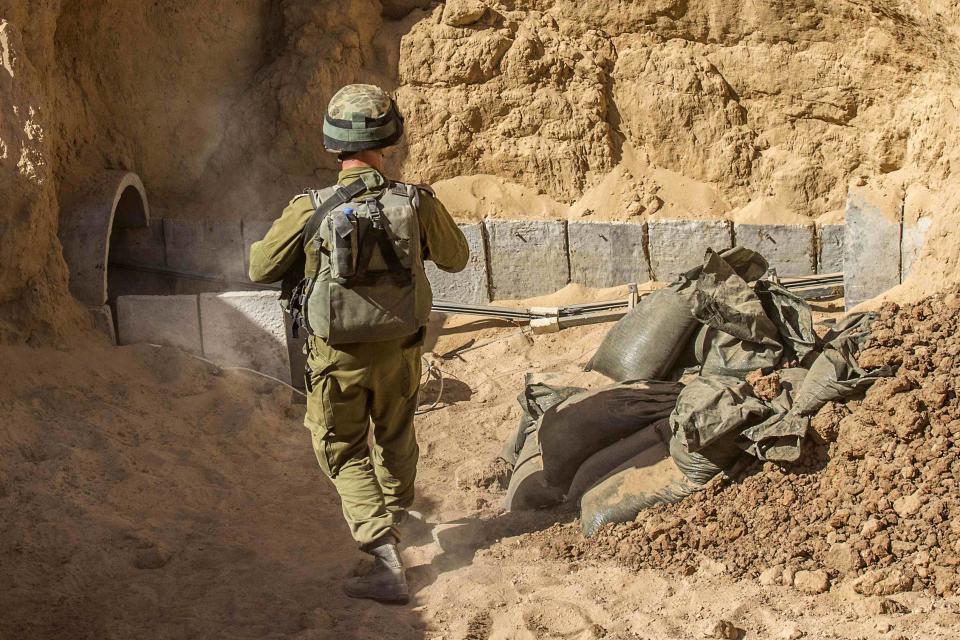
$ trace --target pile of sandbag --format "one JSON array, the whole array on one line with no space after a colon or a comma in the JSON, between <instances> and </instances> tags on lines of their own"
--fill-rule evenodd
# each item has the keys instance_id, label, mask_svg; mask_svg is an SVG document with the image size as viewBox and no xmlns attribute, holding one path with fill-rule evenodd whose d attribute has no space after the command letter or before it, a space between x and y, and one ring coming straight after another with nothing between
<instances>
[{"instance_id":1,"label":"pile of sandbag","mask_svg":"<svg viewBox=\"0 0 960 640\"><path fill-rule=\"evenodd\" d=\"M501 456L514 466L506 502L507 509L540 508L578 500L584 532L589 536L603 523L632 521L639 511L655 504L680 500L722 473L732 476L754 459L788 462L796 460L811 417L827 402L861 394L875 380L892 372L883 369L865 371L855 357L869 333L873 314L853 314L820 338L815 331L810 305L773 281L761 279L767 271L766 259L754 252L738 246L719 254L708 249L702 265L683 274L675 283L645 298L611 329L587 368L616 382L596 389L530 375L520 399L525 418Z\"/></svg>"}]
</instances>

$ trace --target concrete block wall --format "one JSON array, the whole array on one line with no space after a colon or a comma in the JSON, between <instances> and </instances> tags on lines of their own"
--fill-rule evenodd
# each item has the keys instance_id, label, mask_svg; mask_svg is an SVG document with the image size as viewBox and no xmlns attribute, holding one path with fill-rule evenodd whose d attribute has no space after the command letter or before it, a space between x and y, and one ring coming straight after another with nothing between
<instances>
[{"instance_id":1,"label":"concrete block wall","mask_svg":"<svg viewBox=\"0 0 960 640\"><path fill-rule=\"evenodd\" d=\"M468 304L487 304L490 300L488 266L483 225L482 223L459 225L465 236L470 250L470 257L466 268L458 273L448 273L441 270L431 262L425 263L426 271L435 299L439 299Z\"/></svg>"},{"instance_id":2,"label":"concrete block wall","mask_svg":"<svg viewBox=\"0 0 960 640\"><path fill-rule=\"evenodd\" d=\"M758 252L766 258L771 268L775 269L778 276L792 277L809 275L815 273L817 264L816 243L816 234L814 225L786 224L734 224L734 235L736 244Z\"/></svg>"},{"instance_id":3,"label":"concrete block wall","mask_svg":"<svg viewBox=\"0 0 960 640\"><path fill-rule=\"evenodd\" d=\"M652 277L661 281L672 281L679 275L702 263L705 252L709 248L719 251L734 246L733 231L731 223L725 220L653 220L648 222L650 268Z\"/></svg>"},{"instance_id":4,"label":"concrete block wall","mask_svg":"<svg viewBox=\"0 0 960 640\"><path fill-rule=\"evenodd\" d=\"M573 281L597 288L656 278L668 280L700 263L707 247L718 249L737 243L753 247L765 254L783 276L846 270L849 306L900 282L900 267L910 259L907 249L921 246L926 226L901 231L900 222L871 200L852 192L848 205L846 225L802 226L778 225L732 225L726 221L652 221L647 224L546 221L514 221L488 220L482 224L462 225L473 255L465 272L450 275L428 266L437 299L481 304L497 298L525 298L552 292ZM117 331L119 344L150 342L175 346L227 366L245 366L298 385L302 376L302 341L292 339L287 320L277 303L277 291L239 291L191 295L121 296L117 299ZM239 244L249 247L249 235Z\"/></svg>"},{"instance_id":5,"label":"concrete block wall","mask_svg":"<svg viewBox=\"0 0 960 640\"><path fill-rule=\"evenodd\" d=\"M492 299L504 299L525 298L551 293L570 283L570 268L568 254L566 221L513 221L487 219L484 224L487 235L489 275Z\"/></svg>"},{"instance_id":6,"label":"concrete block wall","mask_svg":"<svg viewBox=\"0 0 960 640\"><path fill-rule=\"evenodd\" d=\"M844 247L845 225L841 224L819 225L817 238L818 254L818 273L833 273L844 272Z\"/></svg>"},{"instance_id":7,"label":"concrete block wall","mask_svg":"<svg viewBox=\"0 0 960 640\"><path fill-rule=\"evenodd\" d=\"M198 298L194 295L172 295L164 296L142 295L133 295L117 297L117 336L119 344L152 343L175 347L196 355L203 355Z\"/></svg>"},{"instance_id":8,"label":"concrete block wall","mask_svg":"<svg viewBox=\"0 0 960 640\"><path fill-rule=\"evenodd\" d=\"M137 228L127 228L121 227L113 229L110 247L110 262L151 267L162 267L166 266L165 245L163 231L164 219L151 219L147 227Z\"/></svg>"},{"instance_id":9,"label":"concrete block wall","mask_svg":"<svg viewBox=\"0 0 960 640\"><path fill-rule=\"evenodd\" d=\"M289 382L290 374L290 362L287 354L284 315L278 300L280 293L271 291L204 293L199 295L199 317L205 357L224 366L235 366L248 367Z\"/></svg>"},{"instance_id":10,"label":"concrete block wall","mask_svg":"<svg viewBox=\"0 0 960 640\"><path fill-rule=\"evenodd\" d=\"M865 187L851 186L846 203L844 249L844 277L845 303L848 309L901 283L902 222L902 198Z\"/></svg>"},{"instance_id":11,"label":"concrete block wall","mask_svg":"<svg viewBox=\"0 0 960 640\"><path fill-rule=\"evenodd\" d=\"M632 282L643 282L650 279L650 268L647 253L647 225L623 222L569 222L568 229L570 276L571 281L595 288L611 287Z\"/></svg>"},{"instance_id":12,"label":"concrete block wall","mask_svg":"<svg viewBox=\"0 0 960 640\"><path fill-rule=\"evenodd\" d=\"M166 262L168 268L180 272L209 275L221 276L230 281L241 282L246 281L246 270L244 264L242 226L240 220L215 222L205 221L196 222L169 218L164 220L164 235Z\"/></svg>"},{"instance_id":13,"label":"concrete block wall","mask_svg":"<svg viewBox=\"0 0 960 640\"><path fill-rule=\"evenodd\" d=\"M247 367L267 374L289 383L299 384L303 364L290 356L285 316L278 302L279 293L272 291L238 291L234 292L160 296L120 296L117 300L118 344L152 343L175 347L206 358L223 366ZM300 367L298 371L292 371L291 362Z\"/></svg>"},{"instance_id":14,"label":"concrete block wall","mask_svg":"<svg viewBox=\"0 0 960 640\"><path fill-rule=\"evenodd\" d=\"M572 282L598 288L656 279L668 281L700 263L707 247L720 250L738 243L763 253L782 277L843 270L844 225L735 225L725 220L658 220L638 223L622 222L491 220L461 225L472 254L464 272L447 274L428 262L426 269L437 299L481 305L493 299L522 298L550 293ZM126 265L143 266L205 276L207 281L115 268L111 276L116 293L196 294L257 288L247 278L249 247L263 236L272 224L265 221L192 222L172 219L153 220L149 229L121 230L112 246L112 261ZM916 233L903 241L920 246L925 228L921 224Z\"/></svg>"}]
</instances>

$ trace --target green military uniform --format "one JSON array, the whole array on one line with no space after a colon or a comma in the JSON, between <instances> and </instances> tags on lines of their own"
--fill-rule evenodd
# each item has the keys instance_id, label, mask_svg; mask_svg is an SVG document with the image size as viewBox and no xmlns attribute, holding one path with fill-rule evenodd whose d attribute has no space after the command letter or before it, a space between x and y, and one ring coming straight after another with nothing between
<instances>
[{"instance_id":1,"label":"green military uniform","mask_svg":"<svg viewBox=\"0 0 960 640\"><path fill-rule=\"evenodd\" d=\"M413 501L418 450L413 425L420 378L420 350L423 338L422 331L406 337L386 341L331 345L317 335L308 337L308 397L305 425L311 432L314 449L321 468L333 481L341 497L344 516L356 541L365 548L391 534L397 538L396 514L403 512ZM263 239L251 245L249 274L252 281L263 283L276 282L304 264L303 229L315 211L309 197L301 196L293 199ZM464 236L442 204L427 188L419 189L418 216L423 257L434 262L442 270L454 272L464 269L469 253ZM342 186L361 178L367 190L359 197L382 191L388 181L373 168L365 167L341 171L338 182ZM370 449L367 438L371 420L375 445Z\"/></svg>"}]
</instances>

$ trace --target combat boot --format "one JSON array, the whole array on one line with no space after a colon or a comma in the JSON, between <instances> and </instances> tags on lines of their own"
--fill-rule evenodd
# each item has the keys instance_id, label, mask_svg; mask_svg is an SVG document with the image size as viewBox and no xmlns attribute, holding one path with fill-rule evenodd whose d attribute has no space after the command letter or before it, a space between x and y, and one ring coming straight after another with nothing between
<instances>
[{"instance_id":1,"label":"combat boot","mask_svg":"<svg viewBox=\"0 0 960 640\"><path fill-rule=\"evenodd\" d=\"M387 537L382 542L376 543L366 550L374 559L373 566L366 574L350 578L343 585L344 592L348 597L371 599L382 602L406 603L409 599L409 591L395 538Z\"/></svg>"}]
</instances>

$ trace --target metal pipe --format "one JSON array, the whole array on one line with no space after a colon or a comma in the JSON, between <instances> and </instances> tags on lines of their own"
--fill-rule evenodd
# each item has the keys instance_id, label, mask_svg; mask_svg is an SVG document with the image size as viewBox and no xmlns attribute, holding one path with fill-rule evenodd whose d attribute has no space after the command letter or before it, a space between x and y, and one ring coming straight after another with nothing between
<instances>
[{"instance_id":1,"label":"metal pipe","mask_svg":"<svg viewBox=\"0 0 960 640\"><path fill-rule=\"evenodd\" d=\"M639 300L653 292L637 293L634 284L630 299L578 304L554 308L540 308L535 312L530 309L509 308L436 300L431 309L436 312L476 316L523 322L554 317L567 319L563 324L567 327L582 323L572 319L583 318L583 323L614 320L621 316ZM277 286L235 281L220 277L197 273L178 271L165 268L134 265L118 262L110 262L109 267L221 284L225 287L234 286L249 290L279 290ZM781 279L780 284L786 289L809 294L813 297L821 297L835 293L831 288L843 290L843 273L832 273Z\"/></svg>"}]
</instances>

